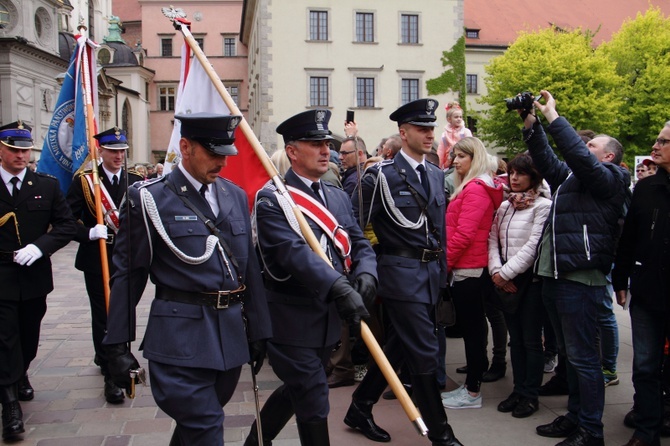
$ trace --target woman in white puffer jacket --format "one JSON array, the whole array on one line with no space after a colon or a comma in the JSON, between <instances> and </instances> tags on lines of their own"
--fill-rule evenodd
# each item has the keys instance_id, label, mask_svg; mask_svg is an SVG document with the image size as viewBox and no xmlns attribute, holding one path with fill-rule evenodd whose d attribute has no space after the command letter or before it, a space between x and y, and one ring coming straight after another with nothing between
<instances>
[{"instance_id":1,"label":"woman in white puffer jacket","mask_svg":"<svg viewBox=\"0 0 670 446\"><path fill-rule=\"evenodd\" d=\"M501 293L501 301L510 337L510 353L513 372L514 392L498 405L498 411L511 412L514 417L521 418L528 417L538 410L538 391L542 383L544 360L542 343L543 303L541 296L541 282L532 279L532 271L544 225L551 206L541 175L534 166L529 154L520 154L510 161L508 168L510 191L507 200L503 202L497 211L488 240L489 257L488 266L493 282Z\"/></svg>"}]
</instances>

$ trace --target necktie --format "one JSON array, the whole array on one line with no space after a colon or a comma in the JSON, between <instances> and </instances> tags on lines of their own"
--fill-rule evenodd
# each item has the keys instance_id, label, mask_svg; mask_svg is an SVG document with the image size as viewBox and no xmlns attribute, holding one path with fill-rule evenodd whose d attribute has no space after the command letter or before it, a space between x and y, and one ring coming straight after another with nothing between
<instances>
[{"instance_id":1,"label":"necktie","mask_svg":"<svg viewBox=\"0 0 670 446\"><path fill-rule=\"evenodd\" d=\"M199 190L200 195L201 195L207 202L206 193L208 190L208 186L204 184L203 184Z\"/></svg>"},{"instance_id":2,"label":"necktie","mask_svg":"<svg viewBox=\"0 0 670 446\"><path fill-rule=\"evenodd\" d=\"M427 197L430 195L430 188L426 170L424 165L423 164L419 164L416 169L420 174L421 175L419 175L422 186L425 192Z\"/></svg>"},{"instance_id":3,"label":"necktie","mask_svg":"<svg viewBox=\"0 0 670 446\"><path fill-rule=\"evenodd\" d=\"M311 186L311 187L315 194L319 202L325 206L325 204L321 196L320 191L320 186L319 182L313 182Z\"/></svg>"},{"instance_id":4,"label":"necktie","mask_svg":"<svg viewBox=\"0 0 670 446\"><path fill-rule=\"evenodd\" d=\"M18 186L19 178L15 176L11 178L10 182L11 182L13 186L12 195L13 201L16 202L18 198L19 190Z\"/></svg>"},{"instance_id":5,"label":"necktie","mask_svg":"<svg viewBox=\"0 0 670 446\"><path fill-rule=\"evenodd\" d=\"M115 174L112 179L112 186L116 188L117 186L118 188L118 176Z\"/></svg>"}]
</instances>

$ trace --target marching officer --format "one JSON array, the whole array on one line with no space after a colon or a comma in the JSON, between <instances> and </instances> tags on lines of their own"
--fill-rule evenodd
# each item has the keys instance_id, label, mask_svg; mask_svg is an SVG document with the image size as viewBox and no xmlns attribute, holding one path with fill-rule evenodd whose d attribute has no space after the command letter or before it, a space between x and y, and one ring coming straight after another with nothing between
<instances>
[{"instance_id":1,"label":"marching officer","mask_svg":"<svg viewBox=\"0 0 670 446\"><path fill-rule=\"evenodd\" d=\"M433 99L421 99L404 105L390 115L390 119L398 124L402 147L396 156L367 169L362 181L363 206L359 207L358 200L354 200L354 213L369 218L379 242L378 268L383 279L378 290L390 322L385 347L385 351L390 362L396 368L404 361L411 373L413 395L429 431L428 436L434 446L459 446L442 405L437 379L438 340L435 329L434 308L446 283L444 174L437 166L425 160L425 155L430 153L434 137L435 113L438 103ZM353 395L352 402L344 420L345 424L360 431L367 437L375 441L390 441L390 435L373 421L372 408L382 394L387 384L378 366L374 363Z\"/></svg>"},{"instance_id":2,"label":"marching officer","mask_svg":"<svg viewBox=\"0 0 670 446\"><path fill-rule=\"evenodd\" d=\"M46 295L54 289L50 256L69 242L76 233L75 221L62 193L57 179L46 174L34 172L27 168L33 146L30 127L19 121L0 127L0 173L2 180L0 187L0 291L0 387L2 409L3 439L15 441L24 430L20 401L33 400L34 392L27 378L27 371L37 352L41 321L46 311Z\"/></svg>"},{"instance_id":3,"label":"marching officer","mask_svg":"<svg viewBox=\"0 0 670 446\"><path fill-rule=\"evenodd\" d=\"M95 352L95 363L99 366L104 377L104 394L106 401L112 404L122 403L124 399L123 391L115 385L109 373L102 345L106 330L107 317L101 261L99 239L106 239L110 277L113 272L112 255L115 244L115 236L119 229L119 209L126 195L127 185L123 165L128 145L125 131L115 127L94 136L100 144L99 154L102 161L98 166L103 209L106 224L97 224L92 170L88 170L80 172L72 183L66 197L73 214L78 221L76 240L80 244L75 261L75 267L84 273L85 282L91 308L92 335ZM137 172L130 170L127 175L129 185L144 179Z\"/></svg>"},{"instance_id":4,"label":"marching officer","mask_svg":"<svg viewBox=\"0 0 670 446\"><path fill-rule=\"evenodd\" d=\"M116 270L112 278L111 296L106 338L108 367L116 384L127 389L130 385L129 371L139 367L126 342L135 340L135 307L141 296L149 275L157 287L143 342L144 357L148 359L152 393L157 405L177 422L170 445L207 446L223 445L223 407L230 399L237 384L243 363L251 362L254 374L260 370L265 354L265 340L271 336L271 325L258 262L254 251L246 194L240 188L218 176L228 157L237 154L233 134L242 117L203 113L174 116L181 121L180 164L168 175L133 185L128 191L130 206L122 208L121 223L113 258ZM124 225L124 218L130 218L133 223L129 228Z\"/></svg>"},{"instance_id":5,"label":"marching officer","mask_svg":"<svg viewBox=\"0 0 670 446\"><path fill-rule=\"evenodd\" d=\"M309 216L308 223L332 263L332 267L319 257L306 242L285 199L269 182L256 196L256 220L259 251L264 264L265 284L274 333L268 344L268 356L274 371L283 383L267 400L261 412L264 445L270 443L295 412L301 444L305 446L329 446L327 418L329 412L328 389L325 367L341 332L340 318L360 332L360 320L369 316L363 301L374 299L376 287L376 265L374 252L355 220L348 195L341 189L319 180L329 167L330 152L328 142L332 137L328 127L331 111L317 109L303 112L288 119L276 128L285 141L285 151L291 165L285 176L286 184L296 204ZM258 445L257 432L254 425L244 445Z\"/></svg>"}]
</instances>

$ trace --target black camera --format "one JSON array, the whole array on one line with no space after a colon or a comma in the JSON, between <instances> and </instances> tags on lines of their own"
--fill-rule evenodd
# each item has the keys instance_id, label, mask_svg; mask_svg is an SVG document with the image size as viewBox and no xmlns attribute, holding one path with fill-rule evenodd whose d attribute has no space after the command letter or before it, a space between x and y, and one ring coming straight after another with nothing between
<instances>
[{"instance_id":1,"label":"black camera","mask_svg":"<svg viewBox=\"0 0 670 446\"><path fill-rule=\"evenodd\" d=\"M534 96L533 93L526 91L514 97L504 99L507 107L507 111L514 110L523 110L529 112L531 111L533 107L534 101L539 101L542 96L540 95Z\"/></svg>"}]
</instances>

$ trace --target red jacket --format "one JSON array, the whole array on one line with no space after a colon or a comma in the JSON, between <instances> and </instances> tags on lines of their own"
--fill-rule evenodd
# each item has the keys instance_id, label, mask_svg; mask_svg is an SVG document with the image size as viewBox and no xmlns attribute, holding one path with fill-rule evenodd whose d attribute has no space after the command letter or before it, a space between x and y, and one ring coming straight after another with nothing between
<instances>
[{"instance_id":1,"label":"red jacket","mask_svg":"<svg viewBox=\"0 0 670 446\"><path fill-rule=\"evenodd\" d=\"M488 266L488 237L492 224L495 211L502 202L503 194L503 188L500 183L493 187L487 185L485 181L479 178L474 178L464 188L449 204L446 211L447 259L448 270L467 268L484 268Z\"/></svg>"}]
</instances>

